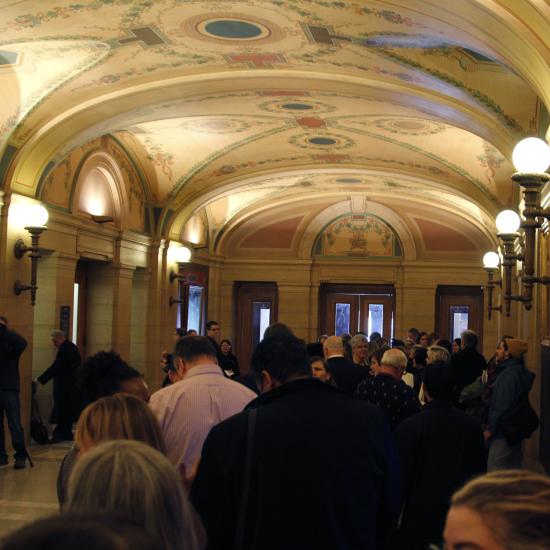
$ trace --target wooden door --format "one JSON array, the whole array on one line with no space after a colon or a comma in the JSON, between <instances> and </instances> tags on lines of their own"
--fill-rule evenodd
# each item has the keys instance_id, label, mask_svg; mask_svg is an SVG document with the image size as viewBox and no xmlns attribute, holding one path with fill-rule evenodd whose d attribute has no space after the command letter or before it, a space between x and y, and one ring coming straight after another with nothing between
<instances>
[{"instance_id":1,"label":"wooden door","mask_svg":"<svg viewBox=\"0 0 550 550\"><path fill-rule=\"evenodd\" d=\"M233 353L237 356L242 374L249 372L251 357L256 346L263 338L263 334L266 327L277 321L278 297L277 284L273 283L234 282L234 301L235 307L234 318L236 331L233 344Z\"/></svg>"},{"instance_id":2,"label":"wooden door","mask_svg":"<svg viewBox=\"0 0 550 550\"><path fill-rule=\"evenodd\" d=\"M466 329L473 330L478 335L478 350L482 350L483 324L483 301L482 288L477 286L438 286L436 294L436 324L435 331L442 338L452 340L460 337L461 333Z\"/></svg>"},{"instance_id":3,"label":"wooden door","mask_svg":"<svg viewBox=\"0 0 550 550\"><path fill-rule=\"evenodd\" d=\"M75 274L75 287L73 307L73 324L72 339L77 346L82 357L86 357L87 310L87 272L88 262L82 261L78 261Z\"/></svg>"},{"instance_id":4,"label":"wooden door","mask_svg":"<svg viewBox=\"0 0 550 550\"><path fill-rule=\"evenodd\" d=\"M360 320L359 329L369 336L373 332L379 332L389 343L393 334L393 305L394 301L392 296L384 295L362 295L360 298Z\"/></svg>"}]
</instances>

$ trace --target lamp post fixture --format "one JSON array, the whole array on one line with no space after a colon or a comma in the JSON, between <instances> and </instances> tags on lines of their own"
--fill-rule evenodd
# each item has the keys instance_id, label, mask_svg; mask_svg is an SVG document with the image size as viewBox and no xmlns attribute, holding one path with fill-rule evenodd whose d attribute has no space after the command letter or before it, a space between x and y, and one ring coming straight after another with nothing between
<instances>
[{"instance_id":1,"label":"lamp post fixture","mask_svg":"<svg viewBox=\"0 0 550 550\"><path fill-rule=\"evenodd\" d=\"M502 280L494 280L494 275L499 269L500 259L498 254L492 251L491 251L484 254L483 261L484 267L488 274L488 281L487 285L488 297L488 320L491 320L493 310L502 311L502 306L493 306L493 290L496 285L502 287Z\"/></svg>"},{"instance_id":2,"label":"lamp post fixture","mask_svg":"<svg viewBox=\"0 0 550 550\"><path fill-rule=\"evenodd\" d=\"M14 282L14 291L15 295L20 295L22 291L30 290L31 301L31 305L35 306L36 300L38 259L41 257L39 249L39 239L42 232L46 230L46 224L48 220L48 213L45 207L36 203L26 209L25 214L28 222L25 228L31 235L31 246L27 246L22 239L18 239L14 246L14 254L17 259L21 259L28 251L31 262L31 281L29 285L25 285L18 280Z\"/></svg>"}]
</instances>

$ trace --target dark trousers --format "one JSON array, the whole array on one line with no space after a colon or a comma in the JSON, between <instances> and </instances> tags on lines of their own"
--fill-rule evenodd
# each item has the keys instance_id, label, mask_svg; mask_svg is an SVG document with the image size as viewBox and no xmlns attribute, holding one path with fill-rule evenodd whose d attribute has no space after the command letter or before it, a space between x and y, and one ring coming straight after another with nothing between
<instances>
[{"instance_id":1,"label":"dark trousers","mask_svg":"<svg viewBox=\"0 0 550 550\"><path fill-rule=\"evenodd\" d=\"M20 413L20 407L19 392L11 390L0 390L0 457L7 457L5 445L4 422L4 411L7 419L12 441L12 445L15 451L15 458L25 458L27 455L25 445L23 428L21 424Z\"/></svg>"}]
</instances>

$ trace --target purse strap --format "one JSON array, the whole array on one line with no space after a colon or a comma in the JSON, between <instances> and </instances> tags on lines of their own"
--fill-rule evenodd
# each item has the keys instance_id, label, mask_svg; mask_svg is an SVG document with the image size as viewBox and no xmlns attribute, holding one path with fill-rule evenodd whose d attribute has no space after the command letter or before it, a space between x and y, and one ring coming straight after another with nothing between
<instances>
[{"instance_id":1,"label":"purse strap","mask_svg":"<svg viewBox=\"0 0 550 550\"><path fill-rule=\"evenodd\" d=\"M243 490L237 518L234 545L234 550L240 550L243 548L247 509L251 475L253 446L257 409L250 409L248 416L245 462L244 471Z\"/></svg>"}]
</instances>

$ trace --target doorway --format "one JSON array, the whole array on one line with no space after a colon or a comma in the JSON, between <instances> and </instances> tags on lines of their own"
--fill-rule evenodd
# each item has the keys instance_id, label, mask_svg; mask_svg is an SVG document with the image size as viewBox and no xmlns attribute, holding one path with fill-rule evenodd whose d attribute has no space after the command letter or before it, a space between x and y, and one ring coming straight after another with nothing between
<instances>
[{"instance_id":1,"label":"doorway","mask_svg":"<svg viewBox=\"0 0 550 550\"><path fill-rule=\"evenodd\" d=\"M322 284L320 290L320 328L323 333L331 335L354 334L359 331L369 335L374 332L378 332L389 341L393 337L394 329L395 305L395 288L391 285L364 285Z\"/></svg>"},{"instance_id":2,"label":"doorway","mask_svg":"<svg viewBox=\"0 0 550 550\"><path fill-rule=\"evenodd\" d=\"M234 289L235 304L234 321L235 331L234 352L239 361L241 374L249 373L251 357L256 346L262 339L266 328L271 324L277 321L278 311L278 291L276 283L234 282Z\"/></svg>"},{"instance_id":3,"label":"doorway","mask_svg":"<svg viewBox=\"0 0 550 550\"><path fill-rule=\"evenodd\" d=\"M478 335L478 350L483 350L483 301L482 288L478 286L443 286L439 285L436 292L436 323L435 332L442 338L452 340L459 337L464 330L472 330Z\"/></svg>"}]
</instances>

